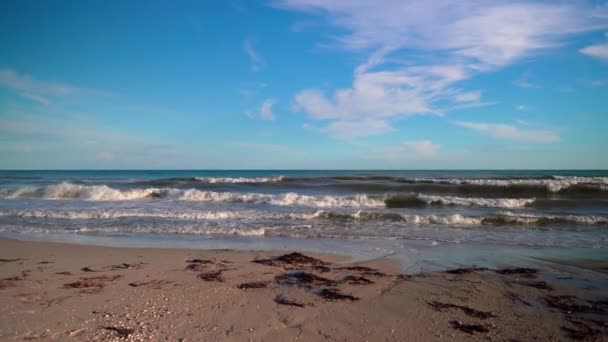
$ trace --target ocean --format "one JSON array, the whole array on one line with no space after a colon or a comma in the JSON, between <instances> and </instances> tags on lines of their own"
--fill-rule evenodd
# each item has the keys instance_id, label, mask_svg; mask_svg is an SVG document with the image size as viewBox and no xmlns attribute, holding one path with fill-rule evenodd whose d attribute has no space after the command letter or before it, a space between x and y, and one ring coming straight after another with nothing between
<instances>
[{"instance_id":1,"label":"ocean","mask_svg":"<svg viewBox=\"0 0 608 342\"><path fill-rule=\"evenodd\" d=\"M528 171L264 171L134 170L130 171L0 171L0 236L23 239L118 245L215 248L276 249L296 247L369 256L388 255L419 248L473 246L491 251L500 246L519 248L567 248L579 250L602 250L608 248L608 171L533 170Z\"/></svg>"}]
</instances>

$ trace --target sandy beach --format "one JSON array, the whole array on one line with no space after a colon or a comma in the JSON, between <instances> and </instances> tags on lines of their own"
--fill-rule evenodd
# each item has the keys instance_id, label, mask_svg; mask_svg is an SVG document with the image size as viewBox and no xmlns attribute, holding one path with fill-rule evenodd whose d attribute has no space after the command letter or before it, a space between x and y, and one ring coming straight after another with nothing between
<instances>
[{"instance_id":1,"label":"sandy beach","mask_svg":"<svg viewBox=\"0 0 608 342\"><path fill-rule=\"evenodd\" d=\"M331 255L249 251L124 248L71 245L1 239L0 246L0 340L165 341L370 341L481 340L505 341L606 340L608 304L605 290L594 288L592 281L584 288L567 287L560 282L543 280L543 270L521 268L487 269L463 268L433 273L403 274L402 265L390 260L376 260L352 265L346 257ZM606 266L595 263L592 267L605 272Z\"/></svg>"}]
</instances>

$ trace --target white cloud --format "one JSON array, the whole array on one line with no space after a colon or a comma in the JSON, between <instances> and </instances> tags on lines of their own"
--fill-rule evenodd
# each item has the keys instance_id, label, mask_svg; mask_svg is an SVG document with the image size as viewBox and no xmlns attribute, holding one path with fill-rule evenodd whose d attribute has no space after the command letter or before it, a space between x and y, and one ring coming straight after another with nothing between
<instances>
[{"instance_id":1,"label":"white cloud","mask_svg":"<svg viewBox=\"0 0 608 342\"><path fill-rule=\"evenodd\" d=\"M252 71L257 71L261 69L261 68L265 63L265 62L261 55L255 50L253 45L254 43L252 39L249 38L244 40L243 47L244 50L248 56L251 62L251 65Z\"/></svg>"},{"instance_id":2,"label":"white cloud","mask_svg":"<svg viewBox=\"0 0 608 342\"><path fill-rule=\"evenodd\" d=\"M455 121L454 124L491 136L497 139L511 140L525 142L530 142L551 143L560 141L560 137L556 132L547 130L533 130L523 129L514 125L502 124L480 123L471 122Z\"/></svg>"},{"instance_id":3,"label":"white cloud","mask_svg":"<svg viewBox=\"0 0 608 342\"><path fill-rule=\"evenodd\" d=\"M277 102L273 99L266 99L262 104L260 110L260 118L264 120L275 120L275 115L274 115L272 107Z\"/></svg>"},{"instance_id":4,"label":"white cloud","mask_svg":"<svg viewBox=\"0 0 608 342\"><path fill-rule=\"evenodd\" d=\"M366 119L364 120L344 120L334 121L319 129L321 131L330 133L333 137L344 139L350 139L358 137L376 135L388 132L394 129L383 120Z\"/></svg>"},{"instance_id":5,"label":"white cloud","mask_svg":"<svg viewBox=\"0 0 608 342\"><path fill-rule=\"evenodd\" d=\"M348 121L351 126L358 120L385 120L420 114L441 114L446 111L492 104L481 100L481 91L463 91L456 88L460 82L483 72L488 72L511 64L524 58L560 45L565 38L572 34L601 29L608 26L608 22L597 15L600 10L585 2L567 3L546 2L470 1L439 0L433 1L397 0L374 1L356 0L349 1L332 0L281 0L273 5L285 9L323 15L342 32L348 33L331 37L333 44L349 50L368 52L368 58L353 70L353 83L351 87L336 90L328 95L316 88L302 90L294 97L295 108L306 113L313 119ZM521 87L535 86L529 82L520 82Z\"/></svg>"},{"instance_id":6,"label":"white cloud","mask_svg":"<svg viewBox=\"0 0 608 342\"><path fill-rule=\"evenodd\" d=\"M388 161L408 160L410 161L424 159L434 159L439 155L440 145L428 140L417 140L415 141L403 141L395 145L382 147L373 151L367 157L377 158Z\"/></svg>"},{"instance_id":7,"label":"white cloud","mask_svg":"<svg viewBox=\"0 0 608 342\"><path fill-rule=\"evenodd\" d=\"M603 43L600 43L588 46L579 50L579 52L583 53L584 54L601 60L608 61L608 41L607 41ZM606 37L608 38L608 33L606 33Z\"/></svg>"},{"instance_id":8,"label":"white cloud","mask_svg":"<svg viewBox=\"0 0 608 342\"><path fill-rule=\"evenodd\" d=\"M523 105L518 105L517 107L516 105L516 110L521 111L525 111L529 108L527 106Z\"/></svg>"}]
</instances>

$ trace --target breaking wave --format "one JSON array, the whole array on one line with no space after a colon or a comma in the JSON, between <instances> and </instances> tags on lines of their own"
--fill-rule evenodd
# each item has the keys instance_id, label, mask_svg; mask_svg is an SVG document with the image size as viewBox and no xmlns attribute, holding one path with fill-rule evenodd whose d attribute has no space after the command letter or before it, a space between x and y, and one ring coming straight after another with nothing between
<instances>
[{"instance_id":1,"label":"breaking wave","mask_svg":"<svg viewBox=\"0 0 608 342\"><path fill-rule=\"evenodd\" d=\"M173 200L208 202L267 204L281 206L341 207L376 207L403 208L427 205L471 206L508 208L519 208L529 205L534 202L535 198L487 198L440 196L420 194L378 196L374 197L362 194L348 196L314 195L305 195L292 192L279 194L224 192L206 191L195 189L151 188L120 190L103 185L84 185L68 183L62 183L43 187L24 187L5 194L5 198L74 199L93 201L117 201L140 200L163 198Z\"/></svg>"}]
</instances>

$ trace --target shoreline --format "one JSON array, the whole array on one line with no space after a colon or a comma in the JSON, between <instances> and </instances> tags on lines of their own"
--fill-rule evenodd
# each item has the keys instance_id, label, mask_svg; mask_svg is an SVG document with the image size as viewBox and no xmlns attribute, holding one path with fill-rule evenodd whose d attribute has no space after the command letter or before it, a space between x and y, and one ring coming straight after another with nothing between
<instances>
[{"instance_id":1,"label":"shoreline","mask_svg":"<svg viewBox=\"0 0 608 342\"><path fill-rule=\"evenodd\" d=\"M0 247L0 339L83 340L156 340L257 341L316 340L433 340L444 338L451 340L489 339L550 340L581 337L601 340L607 333L608 300L594 282L587 282L581 287L571 287L567 280L549 279L543 269L505 267L501 269L461 268L440 272L404 273L401 263L386 258L357 262L338 255L305 252L225 250L105 247L11 240L1 238ZM595 263L593 267L606 268L606 263Z\"/></svg>"}]
</instances>

